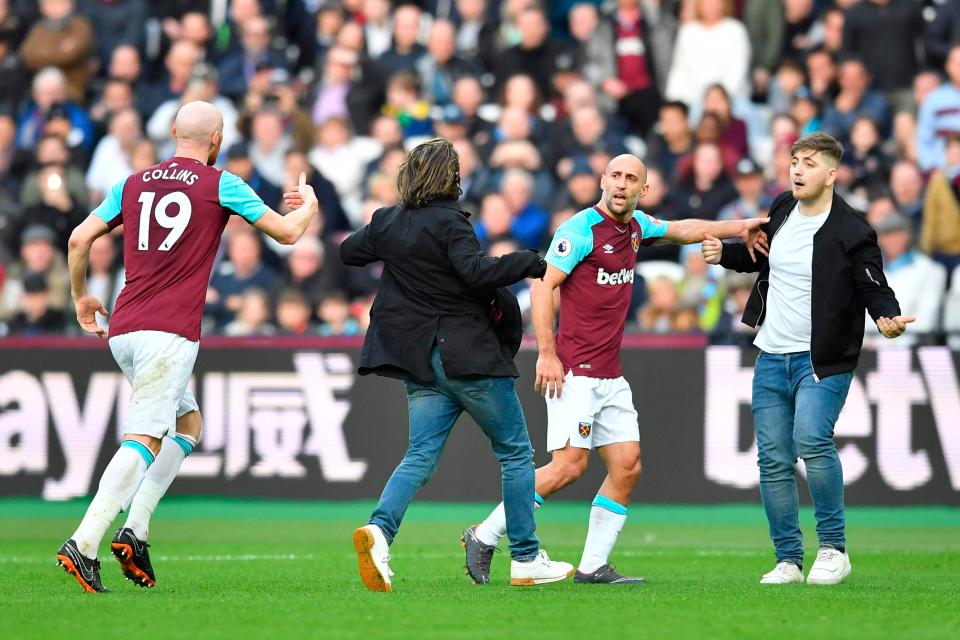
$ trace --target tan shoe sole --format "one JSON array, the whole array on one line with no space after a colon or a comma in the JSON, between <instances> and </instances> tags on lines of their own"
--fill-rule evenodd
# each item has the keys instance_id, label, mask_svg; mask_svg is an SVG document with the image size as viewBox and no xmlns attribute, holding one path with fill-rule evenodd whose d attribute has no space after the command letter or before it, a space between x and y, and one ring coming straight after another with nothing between
<instances>
[{"instance_id":1,"label":"tan shoe sole","mask_svg":"<svg viewBox=\"0 0 960 640\"><path fill-rule=\"evenodd\" d=\"M573 576L576 570L575 568L569 571L565 576L554 578L537 580L533 578L511 578L511 586L533 586L558 582L565 580Z\"/></svg>"},{"instance_id":2,"label":"tan shoe sole","mask_svg":"<svg viewBox=\"0 0 960 640\"><path fill-rule=\"evenodd\" d=\"M355 530L353 536L353 542L357 554L359 575L363 583L369 590L377 592L392 592L391 585L376 566L371 551L375 543L374 535L367 529L362 527Z\"/></svg>"}]
</instances>

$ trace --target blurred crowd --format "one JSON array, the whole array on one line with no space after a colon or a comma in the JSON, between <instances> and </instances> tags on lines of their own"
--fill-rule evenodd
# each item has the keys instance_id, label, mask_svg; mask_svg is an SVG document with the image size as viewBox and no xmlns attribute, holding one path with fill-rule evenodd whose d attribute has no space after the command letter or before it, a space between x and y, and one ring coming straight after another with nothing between
<instances>
[{"instance_id":1,"label":"blurred crowd","mask_svg":"<svg viewBox=\"0 0 960 640\"><path fill-rule=\"evenodd\" d=\"M917 315L910 338L925 344L959 340L960 309L960 0L445 0L0 0L0 335L75 334L65 256L68 235L118 180L172 155L171 123L181 103L202 98L224 112L224 144L218 165L242 177L275 210L302 170L319 195L321 214L305 237L291 248L272 243L234 215L225 232L207 295L204 334L361 336L380 271L344 268L337 244L381 207L398 203L395 178L405 150L434 135L451 139L461 156L462 200L484 248L494 256L521 248L545 248L558 224L599 199L598 177L611 156L631 151L646 161L650 187L639 206L660 219L728 219L763 215L775 195L790 188L790 145L802 134L821 129L842 140L847 150L837 177L838 192L866 214L878 235L887 276L907 315ZM716 343L748 344L753 337L739 321L753 278L707 267L697 247L657 246L641 250L628 332L705 332ZM120 229L96 242L90 255L90 288L110 309L124 283ZM525 312L530 303L526 283L515 287Z\"/></svg>"}]
</instances>

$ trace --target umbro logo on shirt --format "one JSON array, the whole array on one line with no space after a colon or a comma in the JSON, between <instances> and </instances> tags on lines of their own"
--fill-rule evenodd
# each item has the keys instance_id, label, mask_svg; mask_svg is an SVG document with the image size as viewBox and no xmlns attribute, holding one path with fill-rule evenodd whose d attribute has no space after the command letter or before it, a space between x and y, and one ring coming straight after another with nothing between
<instances>
[{"instance_id":1,"label":"umbro logo on shirt","mask_svg":"<svg viewBox=\"0 0 960 640\"><path fill-rule=\"evenodd\" d=\"M613 246L609 244L605 244L602 248L606 254L611 254L615 251Z\"/></svg>"}]
</instances>

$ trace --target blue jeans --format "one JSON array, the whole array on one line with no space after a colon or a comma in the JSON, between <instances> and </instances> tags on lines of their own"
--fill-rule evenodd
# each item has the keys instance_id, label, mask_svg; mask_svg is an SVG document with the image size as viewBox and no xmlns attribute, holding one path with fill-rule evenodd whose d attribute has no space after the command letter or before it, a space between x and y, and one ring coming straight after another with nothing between
<instances>
[{"instance_id":1,"label":"blue jeans","mask_svg":"<svg viewBox=\"0 0 960 640\"><path fill-rule=\"evenodd\" d=\"M534 497L534 478L533 453L520 403L516 394L514 379L509 377L466 378L446 378L438 349L434 347L431 357L435 380L428 383L406 381L409 417L409 444L406 454L388 481L369 522L378 526L390 544L396 535L406 510L417 491L428 481L435 471L448 436L455 422L464 410L472 416L490 440L501 467L502 488L511 556L514 560L529 560L537 555L539 548L533 513Z\"/></svg>"},{"instance_id":2,"label":"blue jeans","mask_svg":"<svg viewBox=\"0 0 960 640\"><path fill-rule=\"evenodd\" d=\"M833 437L834 426L846 399L853 373L834 375L817 382L814 377L810 352L779 355L762 352L755 365L752 404L758 447L761 495L778 561L789 560L801 565L803 558L802 536L798 519L798 497L795 466L798 457L804 460L808 484L815 513L819 542L841 548L845 546L844 490L841 465Z\"/></svg>"}]
</instances>

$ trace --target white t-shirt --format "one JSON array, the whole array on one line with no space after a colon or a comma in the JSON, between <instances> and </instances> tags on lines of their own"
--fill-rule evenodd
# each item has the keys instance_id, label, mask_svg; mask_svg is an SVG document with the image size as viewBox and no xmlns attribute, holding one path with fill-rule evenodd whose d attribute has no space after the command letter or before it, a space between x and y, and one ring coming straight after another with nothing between
<instances>
[{"instance_id":1,"label":"white t-shirt","mask_svg":"<svg viewBox=\"0 0 960 640\"><path fill-rule=\"evenodd\" d=\"M769 261L770 267L765 319L754 344L765 352L777 354L796 353L810 350L811 334L811 311L812 261L814 236L827 219L831 209L815 216L803 216L797 204L774 236L770 248Z\"/></svg>"}]
</instances>

